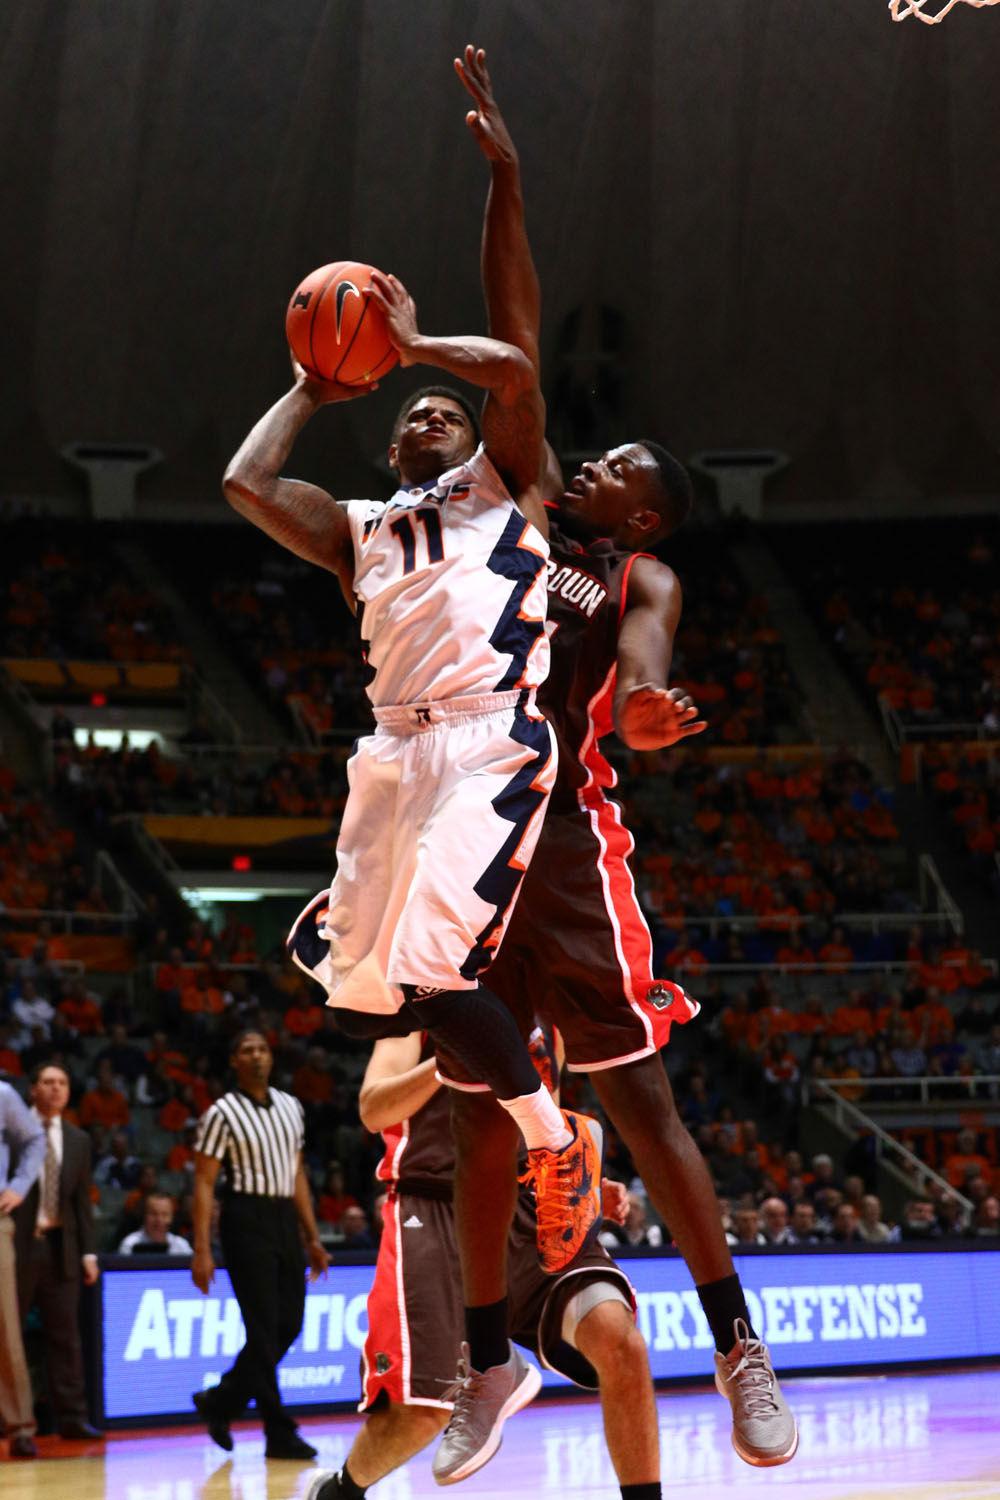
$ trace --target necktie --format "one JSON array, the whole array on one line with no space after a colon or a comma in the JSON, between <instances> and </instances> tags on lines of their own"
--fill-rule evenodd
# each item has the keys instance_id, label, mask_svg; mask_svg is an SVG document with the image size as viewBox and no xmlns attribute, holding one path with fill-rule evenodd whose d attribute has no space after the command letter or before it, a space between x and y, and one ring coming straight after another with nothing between
<instances>
[{"instance_id":1,"label":"necktie","mask_svg":"<svg viewBox=\"0 0 1000 1500\"><path fill-rule=\"evenodd\" d=\"M45 1122L47 1140L44 1164L44 1177L41 1198L41 1216L46 1226L51 1226L59 1222L59 1163L55 1147L54 1134L54 1121L50 1119Z\"/></svg>"}]
</instances>

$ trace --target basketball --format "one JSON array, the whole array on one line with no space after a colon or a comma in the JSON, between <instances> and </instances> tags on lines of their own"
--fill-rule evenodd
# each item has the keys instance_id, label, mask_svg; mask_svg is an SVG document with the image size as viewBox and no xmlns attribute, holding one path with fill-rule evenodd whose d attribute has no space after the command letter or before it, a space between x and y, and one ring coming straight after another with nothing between
<instances>
[{"instance_id":1,"label":"basketball","mask_svg":"<svg viewBox=\"0 0 1000 1500\"><path fill-rule=\"evenodd\" d=\"M286 313L286 338L295 357L310 374L348 386L366 386L388 372L398 361L398 353L390 341L382 309L366 294L375 268L363 263L340 261L321 266L304 278L293 294Z\"/></svg>"}]
</instances>

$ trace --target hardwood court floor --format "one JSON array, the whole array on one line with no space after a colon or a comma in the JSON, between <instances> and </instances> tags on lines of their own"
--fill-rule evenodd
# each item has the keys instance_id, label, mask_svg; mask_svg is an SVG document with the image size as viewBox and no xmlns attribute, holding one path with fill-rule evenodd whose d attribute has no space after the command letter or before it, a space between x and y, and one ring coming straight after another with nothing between
<instances>
[{"instance_id":1,"label":"hardwood court floor","mask_svg":"<svg viewBox=\"0 0 1000 1500\"><path fill-rule=\"evenodd\" d=\"M801 1440L797 1458L784 1468L757 1472L738 1461L729 1445L728 1408L713 1392L664 1393L659 1400L664 1483L667 1500L761 1500L767 1489L793 1500L992 1500L1000 1495L1000 1368L964 1373L788 1381L785 1388L799 1420ZM236 1450L228 1460L198 1429L116 1437L81 1456L69 1457L70 1445L42 1443L44 1457L36 1463L5 1463L0 1471L2 1500L289 1500L302 1494L313 1467L264 1461L261 1435L249 1425L236 1430ZM593 1401L538 1402L508 1425L506 1442L493 1462L460 1489L473 1500L505 1500L529 1491L576 1500L617 1500L619 1493L603 1442L598 1406ZM372 1489L372 1500L417 1500L442 1493L432 1482L427 1454ZM319 1447L322 1467L337 1467L346 1454L357 1422L354 1418L312 1419L303 1424L304 1434Z\"/></svg>"}]
</instances>

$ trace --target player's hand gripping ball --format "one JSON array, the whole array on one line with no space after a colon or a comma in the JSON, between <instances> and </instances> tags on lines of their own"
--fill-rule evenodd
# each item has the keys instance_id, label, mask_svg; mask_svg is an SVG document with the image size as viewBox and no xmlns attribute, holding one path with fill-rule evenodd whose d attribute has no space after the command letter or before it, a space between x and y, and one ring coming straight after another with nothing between
<instances>
[{"instance_id":1,"label":"player's hand gripping ball","mask_svg":"<svg viewBox=\"0 0 1000 1500\"><path fill-rule=\"evenodd\" d=\"M306 371L322 380L348 386L368 386L394 367L400 356L390 340L383 311L367 293L374 268L362 263L339 261L316 269L301 282L292 296L286 314L286 335L293 354Z\"/></svg>"}]
</instances>

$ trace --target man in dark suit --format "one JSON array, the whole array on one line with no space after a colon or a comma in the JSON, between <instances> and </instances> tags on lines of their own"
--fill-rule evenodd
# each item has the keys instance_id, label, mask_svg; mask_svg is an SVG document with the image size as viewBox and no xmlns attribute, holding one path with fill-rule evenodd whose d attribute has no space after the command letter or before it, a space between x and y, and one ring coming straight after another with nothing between
<instances>
[{"instance_id":1,"label":"man in dark suit","mask_svg":"<svg viewBox=\"0 0 1000 1500\"><path fill-rule=\"evenodd\" d=\"M91 1146L87 1134L62 1117L70 1096L70 1079L59 1064L41 1064L32 1075L31 1102L46 1135L46 1148L41 1174L15 1213L18 1296L22 1324L31 1306L37 1303L42 1317L49 1394L59 1434L66 1439L91 1440L102 1436L89 1424L78 1316L81 1283L94 1285L100 1273L95 1248L91 1196Z\"/></svg>"}]
</instances>

